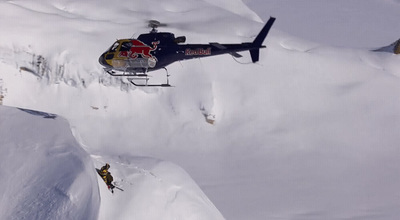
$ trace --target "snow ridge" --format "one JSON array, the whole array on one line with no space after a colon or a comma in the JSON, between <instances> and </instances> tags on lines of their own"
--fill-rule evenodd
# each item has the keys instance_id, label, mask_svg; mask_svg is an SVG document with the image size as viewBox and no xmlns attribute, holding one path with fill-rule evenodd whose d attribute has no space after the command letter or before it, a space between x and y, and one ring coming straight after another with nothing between
<instances>
[{"instance_id":1,"label":"snow ridge","mask_svg":"<svg viewBox=\"0 0 400 220\"><path fill-rule=\"evenodd\" d=\"M98 215L100 200L96 177L92 171L94 169L89 156L79 145L72 136L67 121L57 115L24 109L19 109L0 106L0 135L0 158L2 170L2 180L0 184L0 219L96 219Z\"/></svg>"}]
</instances>

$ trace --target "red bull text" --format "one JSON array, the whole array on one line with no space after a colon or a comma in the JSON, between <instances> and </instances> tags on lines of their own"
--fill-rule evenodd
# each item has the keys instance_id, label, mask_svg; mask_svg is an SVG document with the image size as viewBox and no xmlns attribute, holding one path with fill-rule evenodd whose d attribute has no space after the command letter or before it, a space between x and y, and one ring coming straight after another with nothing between
<instances>
[{"instance_id":1,"label":"red bull text","mask_svg":"<svg viewBox=\"0 0 400 220\"><path fill-rule=\"evenodd\" d=\"M185 54L186 56L199 55L211 55L211 49L210 47L206 49L200 48L192 49L188 48L185 50Z\"/></svg>"}]
</instances>

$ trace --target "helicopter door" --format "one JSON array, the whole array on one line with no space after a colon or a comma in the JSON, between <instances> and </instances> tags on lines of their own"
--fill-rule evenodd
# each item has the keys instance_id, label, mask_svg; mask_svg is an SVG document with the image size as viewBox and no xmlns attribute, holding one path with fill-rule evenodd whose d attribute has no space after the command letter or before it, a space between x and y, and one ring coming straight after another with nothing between
<instances>
[{"instance_id":1,"label":"helicopter door","mask_svg":"<svg viewBox=\"0 0 400 220\"><path fill-rule=\"evenodd\" d=\"M121 58L119 55L121 48L121 43L120 41L116 41L110 48L105 57L106 59L110 61L112 67L113 66L115 68L120 69L122 70L126 68L126 58L124 57Z\"/></svg>"}]
</instances>

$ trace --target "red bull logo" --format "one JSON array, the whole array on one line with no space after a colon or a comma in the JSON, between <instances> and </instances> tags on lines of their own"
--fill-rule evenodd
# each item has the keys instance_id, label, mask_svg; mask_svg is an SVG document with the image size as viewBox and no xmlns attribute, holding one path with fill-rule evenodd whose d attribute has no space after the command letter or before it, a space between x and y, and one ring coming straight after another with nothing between
<instances>
[{"instance_id":1,"label":"red bull logo","mask_svg":"<svg viewBox=\"0 0 400 220\"><path fill-rule=\"evenodd\" d=\"M211 55L211 48L204 49L202 48L194 48L196 49L187 48L185 51L185 55L188 56L200 55L201 56Z\"/></svg>"},{"instance_id":2,"label":"red bull logo","mask_svg":"<svg viewBox=\"0 0 400 220\"><path fill-rule=\"evenodd\" d=\"M121 51L119 54L120 57L127 57L133 59L135 59L139 57L140 54L142 58L151 59L149 58L157 60L151 53L151 52L156 50L158 45L160 42L161 41L152 42L152 47L147 45L144 43L138 40L135 39L131 41L132 45L129 51Z\"/></svg>"}]
</instances>

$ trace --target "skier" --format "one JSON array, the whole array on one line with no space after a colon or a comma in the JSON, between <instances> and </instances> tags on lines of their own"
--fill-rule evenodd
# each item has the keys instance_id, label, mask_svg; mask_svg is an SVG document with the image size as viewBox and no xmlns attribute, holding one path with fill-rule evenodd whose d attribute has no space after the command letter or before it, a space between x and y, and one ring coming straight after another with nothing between
<instances>
[{"instance_id":1,"label":"skier","mask_svg":"<svg viewBox=\"0 0 400 220\"><path fill-rule=\"evenodd\" d=\"M108 187L108 189L110 189L113 193L113 189L116 187L112 184L113 178L111 174L108 170L110 167L110 166L107 162L106 165L101 168L99 173L100 175L101 176Z\"/></svg>"}]
</instances>

